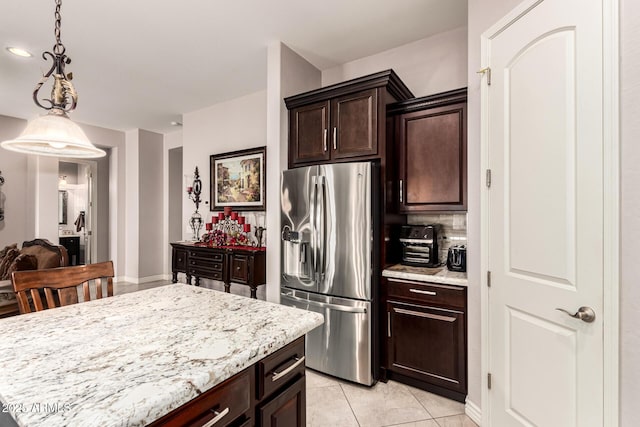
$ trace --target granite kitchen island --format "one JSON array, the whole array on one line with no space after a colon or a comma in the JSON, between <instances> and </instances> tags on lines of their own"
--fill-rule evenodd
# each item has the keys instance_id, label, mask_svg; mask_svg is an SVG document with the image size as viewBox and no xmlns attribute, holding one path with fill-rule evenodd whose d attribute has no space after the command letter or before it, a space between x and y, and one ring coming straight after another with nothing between
<instances>
[{"instance_id":1,"label":"granite kitchen island","mask_svg":"<svg viewBox=\"0 0 640 427\"><path fill-rule=\"evenodd\" d=\"M160 419L169 425L185 423L188 418L171 418L171 414L178 414L200 397L198 408L205 411L199 415L191 404L191 422L211 422L215 417L220 421L214 425L225 425L234 420L240 425L260 425L260 417L268 399L279 399L289 385L302 383L302 404L304 404L304 334L324 322L321 315L266 302L182 284L174 284L152 289L1 320L2 336L0 340L0 401L20 426L62 425L69 426L144 426ZM211 404L212 399L225 395L226 390L234 391L243 401L240 409Z\"/></svg>"}]
</instances>

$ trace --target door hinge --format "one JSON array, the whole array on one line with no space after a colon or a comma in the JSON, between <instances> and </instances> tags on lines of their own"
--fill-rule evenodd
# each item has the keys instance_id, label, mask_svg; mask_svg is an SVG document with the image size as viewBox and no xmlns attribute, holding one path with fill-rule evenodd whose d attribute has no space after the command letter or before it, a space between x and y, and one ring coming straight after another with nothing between
<instances>
[{"instance_id":1,"label":"door hinge","mask_svg":"<svg viewBox=\"0 0 640 427\"><path fill-rule=\"evenodd\" d=\"M490 67L486 67L477 71L478 74L485 75L486 73L487 79L487 85L491 85L491 69Z\"/></svg>"},{"instance_id":2,"label":"door hinge","mask_svg":"<svg viewBox=\"0 0 640 427\"><path fill-rule=\"evenodd\" d=\"M491 177L492 179L491 173L491 169L487 169L486 172L486 184L487 188L490 188L491 186Z\"/></svg>"},{"instance_id":3,"label":"door hinge","mask_svg":"<svg viewBox=\"0 0 640 427\"><path fill-rule=\"evenodd\" d=\"M490 287L491 287L491 271L487 271L487 286Z\"/></svg>"},{"instance_id":4,"label":"door hinge","mask_svg":"<svg viewBox=\"0 0 640 427\"><path fill-rule=\"evenodd\" d=\"M491 389L492 387L492 374L490 373L488 373L487 377L487 381L488 389Z\"/></svg>"}]
</instances>

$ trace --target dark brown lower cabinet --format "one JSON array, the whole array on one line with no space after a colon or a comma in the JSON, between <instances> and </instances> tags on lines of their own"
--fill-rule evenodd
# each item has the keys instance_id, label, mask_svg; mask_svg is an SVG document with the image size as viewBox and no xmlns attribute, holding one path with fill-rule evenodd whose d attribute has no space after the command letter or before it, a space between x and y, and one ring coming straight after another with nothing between
<instances>
[{"instance_id":1,"label":"dark brown lower cabinet","mask_svg":"<svg viewBox=\"0 0 640 427\"><path fill-rule=\"evenodd\" d=\"M259 418L261 427L306 426L305 376L302 376L292 385L287 388L259 409Z\"/></svg>"},{"instance_id":2,"label":"dark brown lower cabinet","mask_svg":"<svg viewBox=\"0 0 640 427\"><path fill-rule=\"evenodd\" d=\"M303 336L218 385L152 423L149 427L184 426L246 427L255 426L286 427L304 427L306 423L304 336Z\"/></svg>"},{"instance_id":3,"label":"dark brown lower cabinet","mask_svg":"<svg viewBox=\"0 0 640 427\"><path fill-rule=\"evenodd\" d=\"M467 355L466 320L466 288L406 281L387 282L386 323L386 371L382 377L394 379L463 402L467 392Z\"/></svg>"}]
</instances>

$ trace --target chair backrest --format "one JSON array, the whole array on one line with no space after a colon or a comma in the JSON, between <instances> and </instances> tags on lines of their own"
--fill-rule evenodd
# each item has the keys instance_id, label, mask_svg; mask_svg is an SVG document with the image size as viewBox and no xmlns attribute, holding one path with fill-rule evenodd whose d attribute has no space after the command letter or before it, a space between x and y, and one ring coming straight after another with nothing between
<instances>
[{"instance_id":1,"label":"chair backrest","mask_svg":"<svg viewBox=\"0 0 640 427\"><path fill-rule=\"evenodd\" d=\"M48 240L44 239L36 239L31 241L24 241L22 245L21 253L35 256L38 264L36 269L43 269L61 267L69 265L68 258L68 253L65 247L60 245L55 245Z\"/></svg>"},{"instance_id":2,"label":"chair backrest","mask_svg":"<svg viewBox=\"0 0 640 427\"><path fill-rule=\"evenodd\" d=\"M35 311L78 303L78 287L82 287L83 301L91 300L92 283L95 287L95 298L100 300L103 296L103 285L106 281L106 292L108 297L113 296L113 279L114 273L112 261L81 266L62 267L43 270L17 271L12 274L12 281L21 314L32 312L32 304ZM43 302L42 292L46 298ZM31 296L31 304L28 297Z\"/></svg>"}]
</instances>

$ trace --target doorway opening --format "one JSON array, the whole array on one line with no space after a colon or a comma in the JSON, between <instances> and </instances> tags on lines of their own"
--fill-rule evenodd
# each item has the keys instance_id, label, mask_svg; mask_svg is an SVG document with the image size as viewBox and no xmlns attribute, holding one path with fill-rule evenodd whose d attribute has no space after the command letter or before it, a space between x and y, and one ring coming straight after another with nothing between
<instances>
[{"instance_id":1,"label":"doorway opening","mask_svg":"<svg viewBox=\"0 0 640 427\"><path fill-rule=\"evenodd\" d=\"M82 265L105 261L109 260L109 165L110 149L106 157L96 161L92 160L62 159L58 162L58 226L59 244L65 246L69 255L69 265Z\"/></svg>"}]
</instances>

